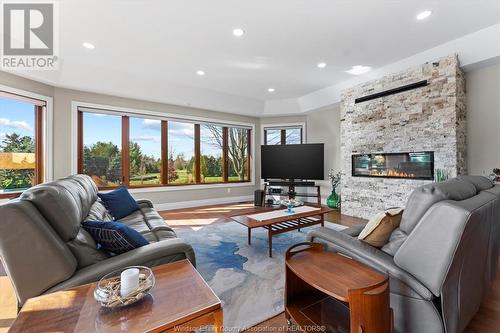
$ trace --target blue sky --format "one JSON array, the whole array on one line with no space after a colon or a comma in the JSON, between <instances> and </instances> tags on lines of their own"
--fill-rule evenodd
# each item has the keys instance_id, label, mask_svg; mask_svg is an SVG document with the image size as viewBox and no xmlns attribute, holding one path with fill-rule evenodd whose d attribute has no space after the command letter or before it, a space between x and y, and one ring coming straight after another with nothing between
<instances>
[{"instance_id":1,"label":"blue sky","mask_svg":"<svg viewBox=\"0 0 500 333\"><path fill-rule=\"evenodd\" d=\"M110 141L121 147L121 120L120 116L96 114L92 113L84 113L84 145L91 145L99 141L108 142ZM130 117L130 140L139 144L144 154L159 158L161 154L161 121L158 120ZM184 153L186 159L190 159L194 154L194 124L169 121L169 149L173 149L174 157L180 153ZM202 141L202 154L211 154L216 156L220 156L221 152L219 148L207 142L208 131L202 127L201 133Z\"/></svg>"},{"instance_id":2,"label":"blue sky","mask_svg":"<svg viewBox=\"0 0 500 333\"><path fill-rule=\"evenodd\" d=\"M33 137L34 133L34 127L35 117L34 106L31 104L15 100L0 98L0 142L3 140L6 134L18 133L23 136L27 135Z\"/></svg>"}]
</instances>

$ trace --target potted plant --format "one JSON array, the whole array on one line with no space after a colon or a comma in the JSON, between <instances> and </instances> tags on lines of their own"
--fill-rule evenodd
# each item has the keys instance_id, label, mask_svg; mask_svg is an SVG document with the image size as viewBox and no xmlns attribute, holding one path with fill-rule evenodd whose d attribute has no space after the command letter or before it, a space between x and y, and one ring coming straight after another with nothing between
<instances>
[{"instance_id":1,"label":"potted plant","mask_svg":"<svg viewBox=\"0 0 500 333\"><path fill-rule=\"evenodd\" d=\"M328 176L329 176L332 186L332 191L328 198L327 199L327 206L334 209L339 209L340 205L340 198L336 191L341 179L341 173L339 172L335 173L333 169L331 169Z\"/></svg>"}]
</instances>

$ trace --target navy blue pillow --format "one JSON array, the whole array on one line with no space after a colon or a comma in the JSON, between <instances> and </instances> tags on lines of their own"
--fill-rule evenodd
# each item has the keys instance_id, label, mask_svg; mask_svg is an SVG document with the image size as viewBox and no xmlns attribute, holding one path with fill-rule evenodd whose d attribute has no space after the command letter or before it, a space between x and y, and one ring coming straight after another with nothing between
<instances>
[{"instance_id":1,"label":"navy blue pillow","mask_svg":"<svg viewBox=\"0 0 500 333\"><path fill-rule=\"evenodd\" d=\"M129 215L135 211L141 209L137 203L125 187L121 187L117 189L107 193L99 193L97 194L116 221Z\"/></svg>"},{"instance_id":2,"label":"navy blue pillow","mask_svg":"<svg viewBox=\"0 0 500 333\"><path fill-rule=\"evenodd\" d=\"M115 221L111 222L93 221L82 221L82 226L86 231L90 233L94 240L100 245L103 250L117 254L121 254L139 247L149 244L147 240L138 232L125 224Z\"/></svg>"}]
</instances>

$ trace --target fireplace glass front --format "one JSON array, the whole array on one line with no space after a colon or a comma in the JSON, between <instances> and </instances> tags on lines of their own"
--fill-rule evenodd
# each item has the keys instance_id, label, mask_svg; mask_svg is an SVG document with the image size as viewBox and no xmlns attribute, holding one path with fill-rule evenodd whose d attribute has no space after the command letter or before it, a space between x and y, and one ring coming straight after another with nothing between
<instances>
[{"instance_id":1,"label":"fireplace glass front","mask_svg":"<svg viewBox=\"0 0 500 333\"><path fill-rule=\"evenodd\" d=\"M434 176L434 152L411 152L409 153L380 153L352 155L352 176L357 177L374 177L395 178L416 179L433 180Z\"/></svg>"}]
</instances>

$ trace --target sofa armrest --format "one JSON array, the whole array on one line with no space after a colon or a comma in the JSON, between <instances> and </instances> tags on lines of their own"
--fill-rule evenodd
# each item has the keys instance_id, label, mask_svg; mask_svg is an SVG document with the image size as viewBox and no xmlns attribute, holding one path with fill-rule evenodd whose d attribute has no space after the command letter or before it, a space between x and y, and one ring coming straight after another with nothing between
<instances>
[{"instance_id":1,"label":"sofa armrest","mask_svg":"<svg viewBox=\"0 0 500 333\"><path fill-rule=\"evenodd\" d=\"M392 256L380 250L345 233L323 227L317 228L306 235L308 240L314 242L322 243L326 245L328 250L342 254L371 267L380 272L389 274L392 279L396 279L404 285L395 285L391 280L391 290L398 290L398 292L412 297L412 293L407 290L408 287L421 297L430 301L433 297L432 293L421 283L410 274L396 265Z\"/></svg>"},{"instance_id":2,"label":"sofa armrest","mask_svg":"<svg viewBox=\"0 0 500 333\"><path fill-rule=\"evenodd\" d=\"M154 207L151 201L147 199L138 199L136 201L140 208L154 208Z\"/></svg>"},{"instance_id":3,"label":"sofa armrest","mask_svg":"<svg viewBox=\"0 0 500 333\"><path fill-rule=\"evenodd\" d=\"M104 260L92 265L83 268L79 270L69 279L49 289L44 293L49 293L97 281L110 272L130 266L138 265L152 267L188 258L195 267L195 257L193 249L188 243L178 238L174 238L150 244Z\"/></svg>"},{"instance_id":4,"label":"sofa armrest","mask_svg":"<svg viewBox=\"0 0 500 333\"><path fill-rule=\"evenodd\" d=\"M359 235L366 225L367 224L359 224L357 225L351 226L348 228L341 230L341 232L348 235L353 237L357 237Z\"/></svg>"}]
</instances>

